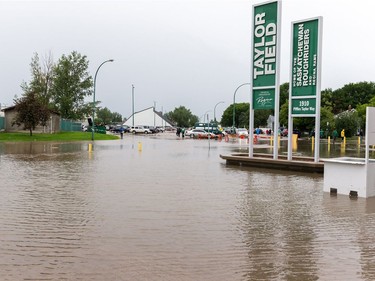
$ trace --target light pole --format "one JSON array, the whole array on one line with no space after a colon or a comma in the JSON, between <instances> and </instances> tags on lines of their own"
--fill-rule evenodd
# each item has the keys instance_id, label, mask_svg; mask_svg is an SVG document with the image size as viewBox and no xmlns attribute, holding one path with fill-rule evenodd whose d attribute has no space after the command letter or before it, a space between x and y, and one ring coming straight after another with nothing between
<instances>
[{"instance_id":1,"label":"light pole","mask_svg":"<svg viewBox=\"0 0 375 281\"><path fill-rule=\"evenodd\" d=\"M216 108L218 104L224 103L224 101L221 101L217 103L214 107L214 121L216 124Z\"/></svg>"},{"instance_id":2,"label":"light pole","mask_svg":"<svg viewBox=\"0 0 375 281\"><path fill-rule=\"evenodd\" d=\"M97 76L98 72L102 65L108 62L112 62L114 61L112 58L101 63L97 69L94 78L94 82L93 99L93 105L92 128L92 139L94 142L94 135L95 125L94 121L95 117L95 112L96 108L95 101L96 81Z\"/></svg>"},{"instance_id":3,"label":"light pole","mask_svg":"<svg viewBox=\"0 0 375 281\"><path fill-rule=\"evenodd\" d=\"M132 85L132 127L134 127L134 88L135 88L133 84Z\"/></svg>"},{"instance_id":4,"label":"light pole","mask_svg":"<svg viewBox=\"0 0 375 281\"><path fill-rule=\"evenodd\" d=\"M161 108L162 119L161 122L161 126L164 130L165 128L164 117L164 113L163 106ZM164 122L164 126L163 124Z\"/></svg>"},{"instance_id":5,"label":"light pole","mask_svg":"<svg viewBox=\"0 0 375 281\"><path fill-rule=\"evenodd\" d=\"M232 129L234 133L235 123L235 97L238 89L243 86L246 85L250 85L250 83L244 83L240 85L236 88L236 89L234 93L233 100L233 120Z\"/></svg>"},{"instance_id":6,"label":"light pole","mask_svg":"<svg viewBox=\"0 0 375 281\"><path fill-rule=\"evenodd\" d=\"M156 101L154 101L153 111L154 121L154 128L156 128L156 118L155 113L156 115L155 111L156 113Z\"/></svg>"},{"instance_id":7,"label":"light pole","mask_svg":"<svg viewBox=\"0 0 375 281\"><path fill-rule=\"evenodd\" d=\"M211 112L211 110L207 110L209 111L206 111L204 115L203 121L205 124L205 119L207 115L207 119L208 119L208 112ZM208 129L209 131L209 120L208 120L207 121ZM204 128L205 130L205 126L204 124Z\"/></svg>"}]
</instances>

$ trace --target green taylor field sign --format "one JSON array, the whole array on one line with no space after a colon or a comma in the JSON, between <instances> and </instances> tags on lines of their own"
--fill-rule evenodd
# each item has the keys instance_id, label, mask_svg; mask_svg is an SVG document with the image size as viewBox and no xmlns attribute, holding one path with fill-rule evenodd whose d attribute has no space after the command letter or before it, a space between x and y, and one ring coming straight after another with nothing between
<instances>
[{"instance_id":1,"label":"green taylor field sign","mask_svg":"<svg viewBox=\"0 0 375 281\"><path fill-rule=\"evenodd\" d=\"M254 109L273 109L275 105L276 69L277 69L277 38L278 2L269 2L254 7L253 27L252 64L253 68L252 70L253 106Z\"/></svg>"},{"instance_id":2,"label":"green taylor field sign","mask_svg":"<svg viewBox=\"0 0 375 281\"><path fill-rule=\"evenodd\" d=\"M316 110L317 83L318 73L318 64L319 60L318 56L319 24L319 18L293 23L292 30L292 47L291 68L292 66L291 85L292 111L292 115L308 115L315 116Z\"/></svg>"}]
</instances>

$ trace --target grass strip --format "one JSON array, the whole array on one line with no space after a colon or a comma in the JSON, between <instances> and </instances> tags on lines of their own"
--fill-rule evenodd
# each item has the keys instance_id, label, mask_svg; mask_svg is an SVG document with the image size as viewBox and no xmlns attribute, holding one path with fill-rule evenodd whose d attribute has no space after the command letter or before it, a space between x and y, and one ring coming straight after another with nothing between
<instances>
[{"instance_id":1,"label":"grass strip","mask_svg":"<svg viewBox=\"0 0 375 281\"><path fill-rule=\"evenodd\" d=\"M51 134L49 133L34 133L31 137L29 133L20 133L22 132L10 133L0 132L0 142L19 142L42 141L54 141L58 142L61 141L65 142L74 141L90 141L93 135L89 132L60 132ZM104 134L95 133L94 138L96 140L114 140L120 138L114 135Z\"/></svg>"}]
</instances>

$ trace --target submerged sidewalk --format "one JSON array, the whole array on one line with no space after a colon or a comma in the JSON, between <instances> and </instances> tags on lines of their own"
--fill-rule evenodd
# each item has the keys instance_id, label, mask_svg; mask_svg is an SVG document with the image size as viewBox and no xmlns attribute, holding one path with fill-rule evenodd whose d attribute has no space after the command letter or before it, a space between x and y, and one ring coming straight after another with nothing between
<instances>
[{"instance_id":1,"label":"submerged sidewalk","mask_svg":"<svg viewBox=\"0 0 375 281\"><path fill-rule=\"evenodd\" d=\"M293 160L289 161L286 156L278 156L278 159L273 159L273 155L268 154L254 153L253 157L249 157L248 154L238 153L239 154L225 155L220 155L220 159L221 158L225 160L227 165L233 165L263 168L276 169L296 171L315 173L324 173L324 163L321 159L319 162L314 162L314 158L308 157L294 156Z\"/></svg>"}]
</instances>

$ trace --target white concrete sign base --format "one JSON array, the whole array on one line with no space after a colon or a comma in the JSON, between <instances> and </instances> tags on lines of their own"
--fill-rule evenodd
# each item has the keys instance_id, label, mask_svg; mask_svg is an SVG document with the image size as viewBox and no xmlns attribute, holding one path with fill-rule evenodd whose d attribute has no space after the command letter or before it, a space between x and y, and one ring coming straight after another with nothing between
<instances>
[{"instance_id":1,"label":"white concrete sign base","mask_svg":"<svg viewBox=\"0 0 375 281\"><path fill-rule=\"evenodd\" d=\"M370 161L367 165L364 158L357 158L341 157L343 158L327 159L324 160L324 186L323 191L333 193L356 196L365 198L375 196L375 173L369 171L375 171L375 161Z\"/></svg>"},{"instance_id":2,"label":"white concrete sign base","mask_svg":"<svg viewBox=\"0 0 375 281\"><path fill-rule=\"evenodd\" d=\"M362 197L366 198L375 196L375 160L369 158L369 146L375 144L375 107L367 107L366 114L366 137L365 146L366 150L365 154L365 158L355 158L345 157L329 159L324 159L324 184L323 191L333 193Z\"/></svg>"}]
</instances>

